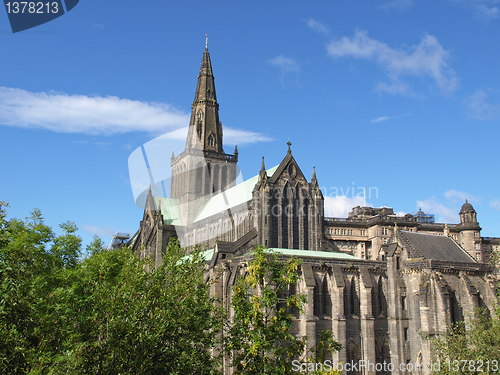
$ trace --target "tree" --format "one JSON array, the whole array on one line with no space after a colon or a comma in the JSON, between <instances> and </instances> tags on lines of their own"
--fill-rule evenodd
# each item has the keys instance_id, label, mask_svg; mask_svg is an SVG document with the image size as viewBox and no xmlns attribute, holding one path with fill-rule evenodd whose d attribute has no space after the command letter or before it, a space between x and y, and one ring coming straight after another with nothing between
<instances>
[{"instance_id":1,"label":"tree","mask_svg":"<svg viewBox=\"0 0 500 375\"><path fill-rule=\"evenodd\" d=\"M292 359L303 358L307 337L296 337L290 332L293 318L289 308L296 309L301 313L306 302L306 295L292 294L286 297L285 302L288 309L284 307L278 307L281 295L291 286L297 283L300 260L292 258L285 262L279 260L277 254L258 246L253 253L253 259L249 264L246 275L239 278L233 290L231 305L234 310L234 317L226 338L226 349L231 358L231 363L237 374L290 374L295 373L292 364ZM320 361L326 352L335 352L341 350L341 345L333 339L331 332L323 332L322 339L310 354L317 355Z\"/></svg>"},{"instance_id":2,"label":"tree","mask_svg":"<svg viewBox=\"0 0 500 375\"><path fill-rule=\"evenodd\" d=\"M51 359L51 367L62 373L72 369L80 373L101 374L116 374L125 373L148 374L164 373L175 374L209 374L217 363L210 350L216 346L216 336L222 325L222 313L215 306L203 277L204 261L199 251L187 258L177 242L172 241L167 248L161 265L155 269L152 261L140 259L128 248L96 252L82 263L72 276L72 289L63 290L56 298L72 307L73 315L66 317L75 328L68 337L64 350L60 351L56 358Z\"/></svg>"},{"instance_id":3,"label":"tree","mask_svg":"<svg viewBox=\"0 0 500 375\"><path fill-rule=\"evenodd\" d=\"M463 321L450 329L451 333L441 338L432 341L436 362L440 363L438 374L452 374L457 375L464 374L488 372L500 372L500 308L498 305L494 312L490 315L486 309L477 308L476 312L477 318L469 320L471 323L469 328L465 333ZM491 256L490 261L490 266L498 268L500 257L498 252L494 252Z\"/></svg>"},{"instance_id":4,"label":"tree","mask_svg":"<svg viewBox=\"0 0 500 375\"><path fill-rule=\"evenodd\" d=\"M76 266L80 252L81 239L75 233L77 229L74 223L68 222L60 226L65 233L61 236L56 236L50 227L45 225L40 211L35 209L25 221L15 219L7 220L6 215L7 202L0 202L0 373L11 374L23 374L29 372L32 364L39 356L41 350L51 350L58 347L61 338L52 334L52 329L46 320L48 311L52 309L51 302L52 292L65 284L63 274Z\"/></svg>"},{"instance_id":5,"label":"tree","mask_svg":"<svg viewBox=\"0 0 500 375\"><path fill-rule=\"evenodd\" d=\"M442 374L453 374L457 375L464 374L490 372L496 372L500 371L500 321L499 317L500 311L498 308L490 318L488 314L479 312L479 318L471 321L471 327L467 332L453 333L439 339L433 341L433 345L435 352L435 360L439 362L439 370L435 373Z\"/></svg>"},{"instance_id":6,"label":"tree","mask_svg":"<svg viewBox=\"0 0 500 375\"><path fill-rule=\"evenodd\" d=\"M71 223L62 224L64 234L58 237L44 223L41 215L37 209L27 221L6 219L6 204L0 204L0 374L65 374L69 373L106 374L134 373L139 374L210 374L217 368L217 358L211 353L222 326L223 314L210 297L209 288L203 277L205 262L199 249L187 257L177 242L171 242L163 255L163 262L157 269L149 259L140 259L129 247L106 251L98 237L87 248L87 258L81 258L81 241L76 234L76 226Z\"/></svg>"}]
</instances>

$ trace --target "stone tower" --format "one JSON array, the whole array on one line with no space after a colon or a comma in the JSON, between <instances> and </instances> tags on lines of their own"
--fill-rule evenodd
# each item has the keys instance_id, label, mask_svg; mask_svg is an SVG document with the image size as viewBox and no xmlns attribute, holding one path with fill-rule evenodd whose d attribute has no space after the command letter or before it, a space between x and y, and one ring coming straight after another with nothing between
<instances>
[{"instance_id":1,"label":"stone tower","mask_svg":"<svg viewBox=\"0 0 500 375\"><path fill-rule=\"evenodd\" d=\"M221 192L234 185L237 173L238 152L236 147L233 155L225 153L223 149L223 139L222 124L219 120L219 105L217 101L214 78L209 52L206 46L203 56L196 89L186 143L185 149L179 156L172 155L171 165L172 169L171 197L179 200L185 225L189 225L208 201L213 193Z\"/></svg>"},{"instance_id":2,"label":"stone tower","mask_svg":"<svg viewBox=\"0 0 500 375\"><path fill-rule=\"evenodd\" d=\"M460 234L460 245L477 261L483 261L483 256L481 246L481 240L480 233L481 229L477 220L477 215L472 205L466 201L463 205L459 214L460 218L459 230Z\"/></svg>"},{"instance_id":3,"label":"stone tower","mask_svg":"<svg viewBox=\"0 0 500 375\"><path fill-rule=\"evenodd\" d=\"M253 215L255 227L260 228L257 239L258 243L271 248L303 249L308 250L324 250L323 232L324 198L318 185L314 169L310 184L306 179L292 155L290 147L291 143L287 142L289 146L287 154L274 173L269 178L266 172L263 158L258 181L252 192L253 202Z\"/></svg>"}]
</instances>

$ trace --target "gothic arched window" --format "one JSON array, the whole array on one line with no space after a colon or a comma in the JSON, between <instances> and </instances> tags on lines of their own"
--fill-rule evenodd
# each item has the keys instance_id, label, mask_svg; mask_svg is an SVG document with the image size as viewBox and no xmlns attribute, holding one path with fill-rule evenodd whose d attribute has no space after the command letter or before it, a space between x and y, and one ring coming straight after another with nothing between
<instances>
[{"instance_id":1,"label":"gothic arched window","mask_svg":"<svg viewBox=\"0 0 500 375\"><path fill-rule=\"evenodd\" d=\"M211 147L215 146L215 138L212 133L210 134L209 135L207 139L208 146L213 146Z\"/></svg>"}]
</instances>

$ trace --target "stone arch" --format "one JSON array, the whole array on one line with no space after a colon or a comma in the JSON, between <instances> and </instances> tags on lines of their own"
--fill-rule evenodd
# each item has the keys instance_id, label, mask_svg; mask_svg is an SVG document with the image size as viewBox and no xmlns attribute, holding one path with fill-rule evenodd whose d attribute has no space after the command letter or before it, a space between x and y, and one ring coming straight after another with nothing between
<instances>
[{"instance_id":1,"label":"stone arch","mask_svg":"<svg viewBox=\"0 0 500 375\"><path fill-rule=\"evenodd\" d=\"M383 317L387 316L387 302L385 290L385 284L383 276L380 275L374 279L374 286L372 289L372 313L374 317Z\"/></svg>"},{"instance_id":2,"label":"stone arch","mask_svg":"<svg viewBox=\"0 0 500 375\"><path fill-rule=\"evenodd\" d=\"M452 332L457 333L463 332L465 328L464 323L464 319L463 310L454 290L450 289L448 292L449 298L449 302L450 320Z\"/></svg>"},{"instance_id":3,"label":"stone arch","mask_svg":"<svg viewBox=\"0 0 500 375\"><path fill-rule=\"evenodd\" d=\"M358 290L358 281L356 275L353 275L350 279L349 283L346 286L344 290L346 291L344 297L347 297L344 302L347 306L346 311L347 312L346 317L353 316L360 316L360 302Z\"/></svg>"},{"instance_id":4,"label":"stone arch","mask_svg":"<svg viewBox=\"0 0 500 375\"><path fill-rule=\"evenodd\" d=\"M285 248L289 248L289 241L288 220L289 206L288 194L287 192L289 187L288 183L285 183L282 197L281 198L281 216L279 219L279 223L281 227L281 232L282 242L281 247Z\"/></svg>"}]
</instances>

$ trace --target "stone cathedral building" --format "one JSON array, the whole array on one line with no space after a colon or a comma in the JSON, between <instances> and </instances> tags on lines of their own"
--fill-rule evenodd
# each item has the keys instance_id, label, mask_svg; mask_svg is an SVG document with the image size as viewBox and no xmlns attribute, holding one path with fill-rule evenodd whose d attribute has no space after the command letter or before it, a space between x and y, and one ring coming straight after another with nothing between
<instances>
[{"instance_id":1,"label":"stone cathedral building","mask_svg":"<svg viewBox=\"0 0 500 375\"><path fill-rule=\"evenodd\" d=\"M208 248L205 252L207 278L222 270L222 276L212 287L212 292L229 309L231 298L231 289L239 275L244 275L254 246L261 244L278 252L284 258L294 255L303 259L300 282L289 293L307 294L307 306L303 315L295 314L293 327L295 334L308 336L308 346L314 346L321 330L330 329L345 348L330 359L344 363L362 360L375 364L391 363L394 368L364 368L352 373L402 373L400 364L424 364L419 373L428 374L433 354L429 339L450 332L450 324L462 322L466 328L480 307L492 310L496 301L497 280L486 262L489 254L500 245L499 238L482 238L475 209L467 202L462 206L459 224L437 224L421 211L415 215L396 216L391 208L355 207L346 219L324 217L324 200L314 169L311 180L307 180L293 156L290 142L281 163L267 170L263 161L254 178L236 184L238 151L227 155L223 148L223 133L209 52L207 47L204 52L193 104L185 150L164 162L172 166L171 198L157 197L149 192L140 228L129 242L136 251L159 262L170 237L177 236L188 249L198 243ZM225 364L225 373L232 373L231 368Z\"/></svg>"}]
</instances>

